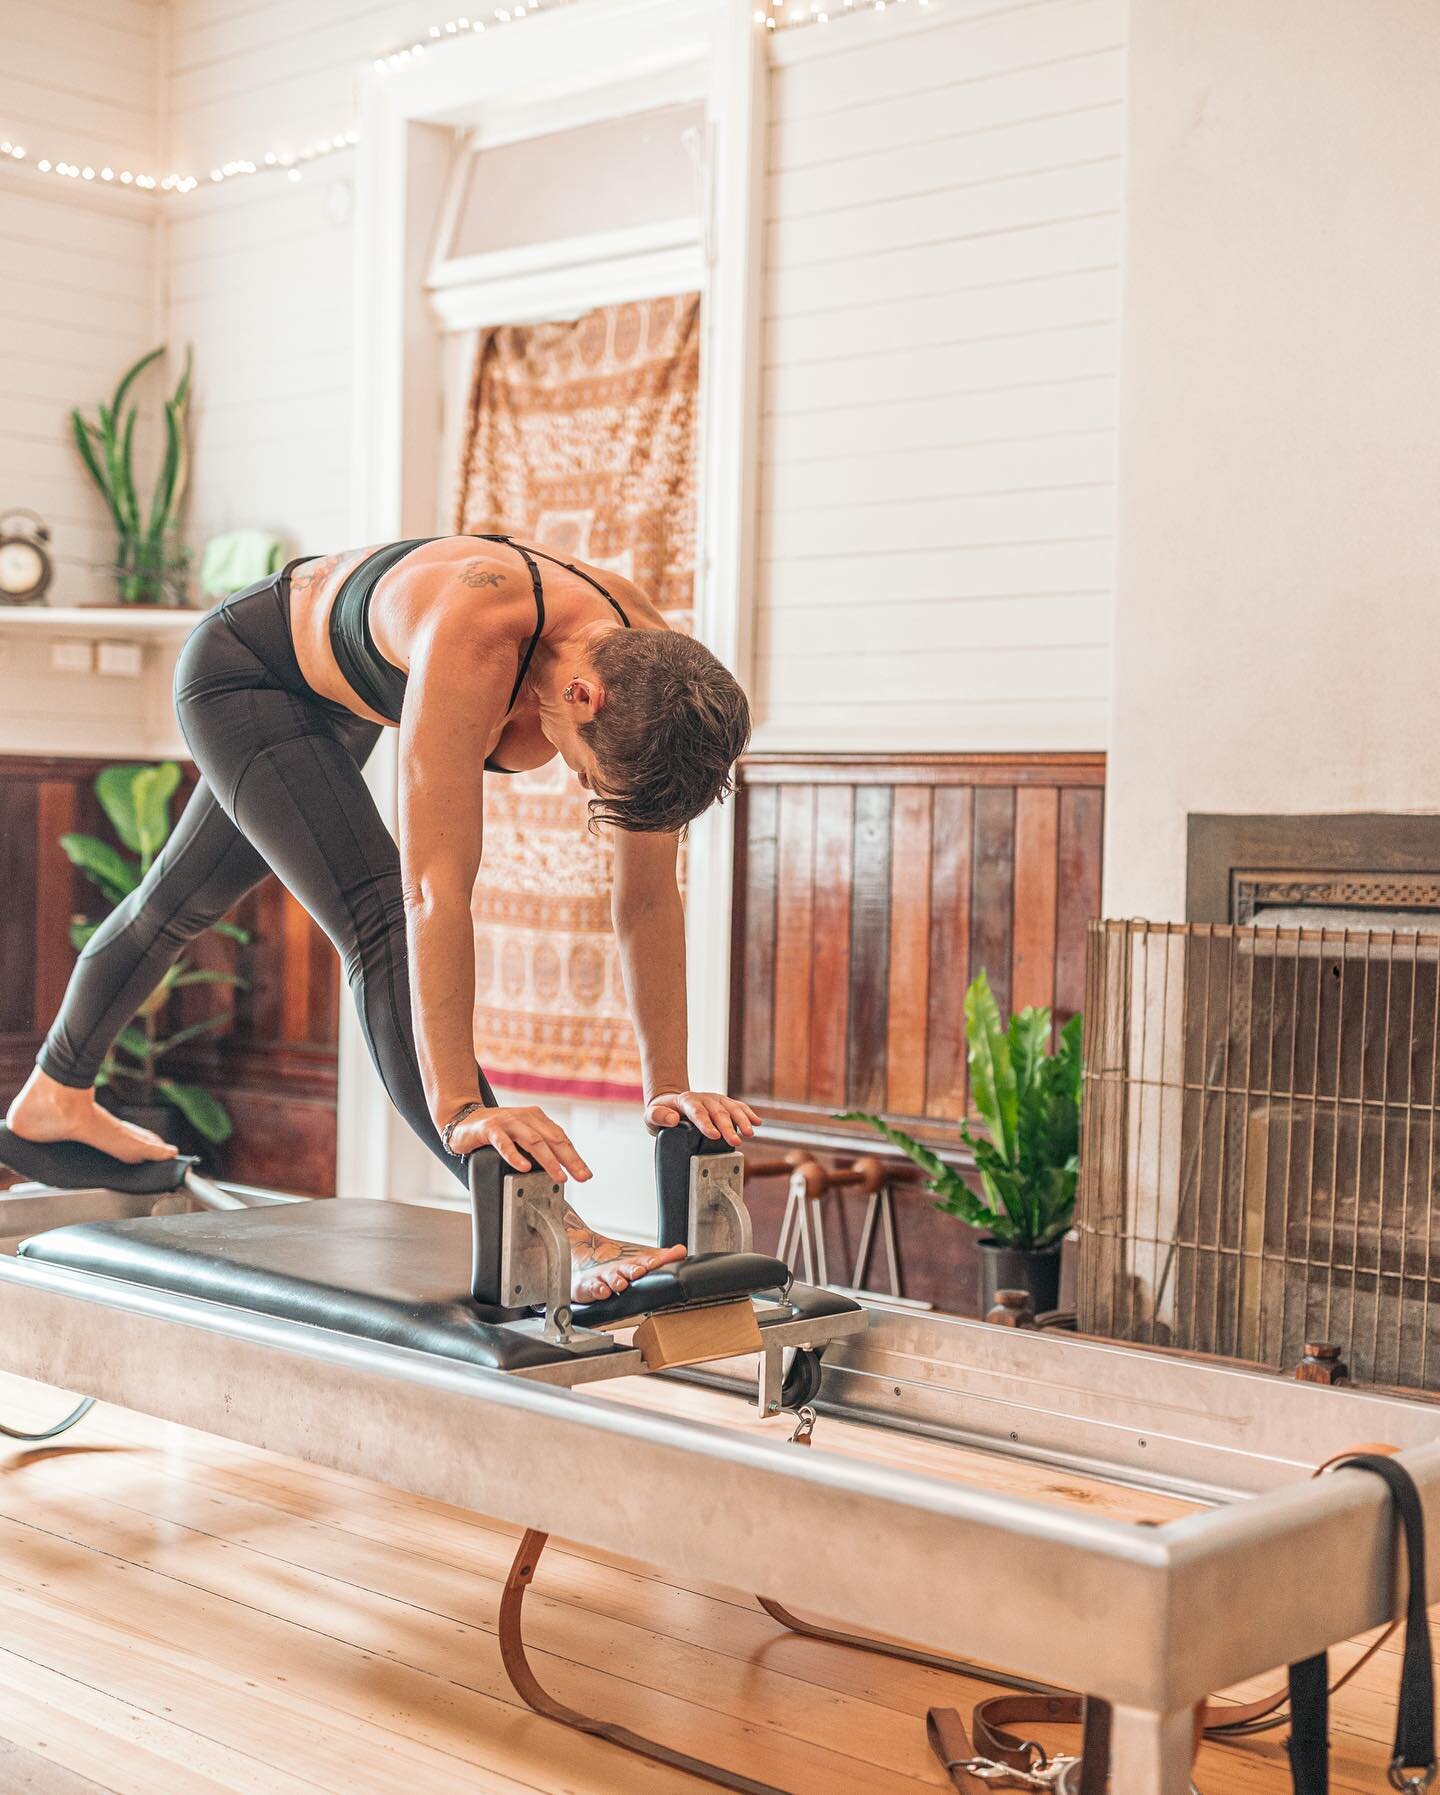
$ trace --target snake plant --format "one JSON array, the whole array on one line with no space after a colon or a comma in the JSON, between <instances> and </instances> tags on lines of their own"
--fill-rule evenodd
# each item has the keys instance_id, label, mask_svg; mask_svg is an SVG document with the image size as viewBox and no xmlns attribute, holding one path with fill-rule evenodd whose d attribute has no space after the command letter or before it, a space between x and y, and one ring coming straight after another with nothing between
<instances>
[{"instance_id":1,"label":"snake plant","mask_svg":"<svg viewBox=\"0 0 1440 1795\"><path fill-rule=\"evenodd\" d=\"M160 347L143 356L121 376L110 402L99 402L97 421L88 420L78 407L70 412L72 433L82 461L109 509L117 534L116 576L121 604L163 603L185 567L185 556L175 543L176 522L184 495L188 471L187 415L191 383L191 355L187 349L184 368L174 392L163 403L165 448L148 507L142 503L135 476L134 453L138 406L126 403L138 378L166 352Z\"/></svg>"},{"instance_id":2,"label":"snake plant","mask_svg":"<svg viewBox=\"0 0 1440 1795\"><path fill-rule=\"evenodd\" d=\"M1009 1246L1036 1250L1060 1240L1072 1222L1078 1177L1082 1071L1080 1015L1073 1015L1061 1031L1054 1053L1048 1051L1052 1017L1049 1008L1029 1006L1004 1023L984 971L970 985L964 1003L972 1101L986 1132L980 1136L963 1120L958 1131L980 1174L981 1190L977 1193L933 1152L879 1116L853 1110L840 1119L866 1121L922 1168L938 1208L958 1216Z\"/></svg>"},{"instance_id":3,"label":"snake plant","mask_svg":"<svg viewBox=\"0 0 1440 1795\"><path fill-rule=\"evenodd\" d=\"M230 1017L222 1011L164 1034L164 1015L173 992L197 985L243 986L245 981L229 972L191 967L183 956L170 967L120 1034L103 1064L97 1083L111 1087L120 1099L140 1105L162 1102L179 1111L204 1139L217 1146L231 1134L232 1122L223 1105L209 1091L164 1075L160 1062L174 1049L223 1025ZM113 903L119 903L139 885L170 833L170 801L180 782L180 768L174 761L148 765L113 765L102 770L93 786L102 808L128 854L89 834L65 834L59 843L73 864ZM72 946L82 950L100 923L76 918L69 929ZM212 930L242 943L251 939L246 931L223 919Z\"/></svg>"}]
</instances>

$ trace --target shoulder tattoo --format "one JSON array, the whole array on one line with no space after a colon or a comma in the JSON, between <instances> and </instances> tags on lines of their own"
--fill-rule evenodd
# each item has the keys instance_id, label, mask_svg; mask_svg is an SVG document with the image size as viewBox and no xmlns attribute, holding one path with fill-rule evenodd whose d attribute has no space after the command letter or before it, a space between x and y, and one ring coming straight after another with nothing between
<instances>
[{"instance_id":1,"label":"shoulder tattoo","mask_svg":"<svg viewBox=\"0 0 1440 1795\"><path fill-rule=\"evenodd\" d=\"M464 564L457 575L460 583L471 588L488 588L503 584L506 576L492 569L487 568L477 559Z\"/></svg>"},{"instance_id":2,"label":"shoulder tattoo","mask_svg":"<svg viewBox=\"0 0 1440 1795\"><path fill-rule=\"evenodd\" d=\"M323 584L338 565L342 557L337 553L305 564L292 575L292 584Z\"/></svg>"}]
</instances>

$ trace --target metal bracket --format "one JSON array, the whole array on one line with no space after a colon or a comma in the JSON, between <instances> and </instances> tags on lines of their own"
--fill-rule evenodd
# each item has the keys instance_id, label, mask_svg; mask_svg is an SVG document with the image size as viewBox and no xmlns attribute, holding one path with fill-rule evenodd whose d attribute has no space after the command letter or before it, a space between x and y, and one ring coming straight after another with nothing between
<instances>
[{"instance_id":1,"label":"metal bracket","mask_svg":"<svg viewBox=\"0 0 1440 1795\"><path fill-rule=\"evenodd\" d=\"M723 1154L698 1154L691 1160L688 1226L688 1245L691 1253L749 1253L752 1249L751 1220L743 1199L744 1157L739 1151Z\"/></svg>"},{"instance_id":2,"label":"metal bracket","mask_svg":"<svg viewBox=\"0 0 1440 1795\"><path fill-rule=\"evenodd\" d=\"M770 1416L780 1413L782 1408L783 1362L784 1349L781 1345L766 1343L759 1356L757 1403L760 1416Z\"/></svg>"},{"instance_id":3,"label":"metal bracket","mask_svg":"<svg viewBox=\"0 0 1440 1795\"><path fill-rule=\"evenodd\" d=\"M501 1286L507 1306L543 1304L545 1312L544 1338L568 1344L571 1337L571 1253L564 1223L563 1187L541 1172L506 1175L502 1191Z\"/></svg>"}]
</instances>

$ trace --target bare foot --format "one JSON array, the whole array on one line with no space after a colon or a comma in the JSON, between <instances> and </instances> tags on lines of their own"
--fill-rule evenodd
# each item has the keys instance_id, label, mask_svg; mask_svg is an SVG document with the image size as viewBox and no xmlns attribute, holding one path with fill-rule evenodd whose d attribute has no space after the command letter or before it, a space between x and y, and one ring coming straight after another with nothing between
<instances>
[{"instance_id":1,"label":"bare foot","mask_svg":"<svg viewBox=\"0 0 1440 1795\"><path fill-rule=\"evenodd\" d=\"M36 1068L14 1100L6 1116L6 1123L18 1138L37 1143L80 1142L128 1164L173 1158L178 1150L155 1133L114 1116L98 1104L93 1089L77 1089L59 1084Z\"/></svg>"},{"instance_id":2,"label":"bare foot","mask_svg":"<svg viewBox=\"0 0 1440 1795\"><path fill-rule=\"evenodd\" d=\"M633 1282L651 1271L683 1259L687 1255L685 1246L661 1248L616 1241L589 1228L572 1208L566 1211L566 1230L571 1249L573 1279L571 1299L579 1304L600 1301L622 1292Z\"/></svg>"}]
</instances>

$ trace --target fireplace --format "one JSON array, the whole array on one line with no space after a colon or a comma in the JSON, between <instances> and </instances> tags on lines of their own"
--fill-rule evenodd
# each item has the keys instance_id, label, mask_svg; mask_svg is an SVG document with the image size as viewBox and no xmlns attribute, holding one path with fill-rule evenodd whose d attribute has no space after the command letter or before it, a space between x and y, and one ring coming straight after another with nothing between
<instances>
[{"instance_id":1,"label":"fireplace","mask_svg":"<svg viewBox=\"0 0 1440 1795\"><path fill-rule=\"evenodd\" d=\"M1186 918L1194 922L1423 930L1440 928L1440 815L1346 813L1327 815L1191 815L1188 820Z\"/></svg>"},{"instance_id":2,"label":"fireplace","mask_svg":"<svg viewBox=\"0 0 1440 1795\"><path fill-rule=\"evenodd\" d=\"M1312 1343L1334 1344L1357 1381L1440 1388L1440 1228L1431 1208L1440 1170L1440 933L1353 926L1301 927L1099 922L1091 926L1085 1016L1085 1109L1080 1202L1079 1321L1083 1331L1294 1368Z\"/></svg>"}]
</instances>

